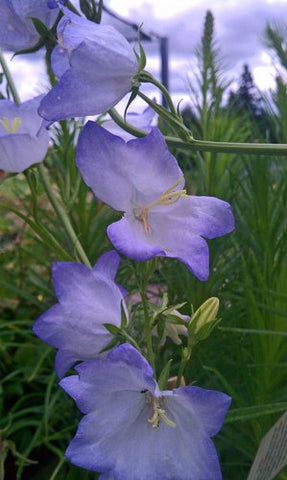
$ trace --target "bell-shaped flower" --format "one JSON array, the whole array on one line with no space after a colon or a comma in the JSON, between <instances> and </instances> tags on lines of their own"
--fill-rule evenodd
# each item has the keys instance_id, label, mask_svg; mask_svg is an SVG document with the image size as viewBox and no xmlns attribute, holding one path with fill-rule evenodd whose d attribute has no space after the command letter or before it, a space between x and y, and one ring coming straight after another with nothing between
<instances>
[{"instance_id":1,"label":"bell-shaped flower","mask_svg":"<svg viewBox=\"0 0 287 480\"><path fill-rule=\"evenodd\" d=\"M126 39L116 30L112 26L100 25L74 14L67 9L63 9L65 14L58 25L57 31L58 35L58 44L52 54L52 66L55 73L59 78L59 82L55 85L42 101L39 110L40 115L47 120L52 122L57 120L103 113L118 103L132 88L132 79L138 70L138 64L134 51Z\"/></svg>"},{"instance_id":2,"label":"bell-shaped flower","mask_svg":"<svg viewBox=\"0 0 287 480\"><path fill-rule=\"evenodd\" d=\"M56 20L58 13L57 9L58 5L55 0L27 0L23 1L17 0L1 0L0 31L0 47L4 50L10 50L16 52L20 50L28 49L36 45L39 40L40 36L33 24L32 18L36 18L46 25L49 30L52 27ZM64 0L63 0L57 3L64 3Z\"/></svg>"},{"instance_id":3,"label":"bell-shaped flower","mask_svg":"<svg viewBox=\"0 0 287 480\"><path fill-rule=\"evenodd\" d=\"M53 266L53 280L58 302L40 317L34 325L34 333L47 343L58 349L56 360L56 372L61 378L75 362L94 358L113 338L103 325L105 323L111 323L120 327L121 319L121 303L125 309L122 289L114 282L120 259L115 251L110 251L101 257L92 269L84 265L71 262L56 262Z\"/></svg>"},{"instance_id":4,"label":"bell-shaped flower","mask_svg":"<svg viewBox=\"0 0 287 480\"><path fill-rule=\"evenodd\" d=\"M67 377L60 382L60 386L76 401L78 407L85 415L74 438L69 445L65 455L73 464L103 474L100 479L129 480L222 480L216 449L211 439L220 429L231 401L230 397L220 392L192 386L178 388L171 391L160 391L157 383L153 377L153 370L143 356L129 344L124 344L111 351L105 359L97 359L82 363L75 368L79 375Z\"/></svg>"},{"instance_id":5,"label":"bell-shaped flower","mask_svg":"<svg viewBox=\"0 0 287 480\"><path fill-rule=\"evenodd\" d=\"M42 118L38 114L37 110L42 96L39 96L18 105L9 100L0 100L0 169L9 172L21 172L33 164L42 161L46 154L49 144L49 134L42 124L44 123Z\"/></svg>"},{"instance_id":6,"label":"bell-shaped flower","mask_svg":"<svg viewBox=\"0 0 287 480\"><path fill-rule=\"evenodd\" d=\"M229 204L217 198L202 196L188 196L184 187L184 176L176 160L169 152L163 137L156 127L146 137L125 142L120 138L111 134L93 122L88 122L84 128L79 139L77 154L77 164L85 182L99 199L117 210L125 212L123 218L108 227L108 235L115 248L124 255L135 260L147 260L157 255L179 258L201 280L207 280L209 272L209 255L208 246L203 237L210 239L226 234L234 228L234 219Z\"/></svg>"}]
</instances>

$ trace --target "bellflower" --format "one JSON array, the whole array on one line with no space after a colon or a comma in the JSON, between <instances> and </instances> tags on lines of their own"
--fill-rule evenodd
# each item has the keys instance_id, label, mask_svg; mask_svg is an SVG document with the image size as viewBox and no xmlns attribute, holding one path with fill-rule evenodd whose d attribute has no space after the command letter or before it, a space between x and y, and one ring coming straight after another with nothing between
<instances>
[{"instance_id":1,"label":"bellflower","mask_svg":"<svg viewBox=\"0 0 287 480\"><path fill-rule=\"evenodd\" d=\"M124 344L111 351L105 359L97 359L82 363L75 368L79 375L67 377L60 382L60 386L76 401L78 407L85 415L80 424L77 432L66 452L66 457L74 464L89 470L102 473L101 479L110 480L218 480L222 478L216 450L211 439L220 429L231 401L230 397L222 393L193 386L182 387L169 391L160 391L157 383L153 377L153 370L143 356L129 344Z\"/></svg>"},{"instance_id":2,"label":"bellflower","mask_svg":"<svg viewBox=\"0 0 287 480\"><path fill-rule=\"evenodd\" d=\"M46 25L49 30L52 27L56 20L58 12L55 8L58 7L56 0L27 0L23 1L17 0L1 0L0 33L0 47L5 50L17 51L33 47L38 41L40 37L32 22L32 18L38 18ZM59 3L65 3L63 1Z\"/></svg>"},{"instance_id":3,"label":"bellflower","mask_svg":"<svg viewBox=\"0 0 287 480\"><path fill-rule=\"evenodd\" d=\"M234 228L234 220L229 204L217 198L201 196L188 196L185 191L183 174L176 160L169 152L163 137L155 127L150 134L143 138L132 140L126 143L120 138L111 134L93 122L88 122L84 128L79 139L77 154L77 164L85 182L99 199L119 211L125 212L123 218L108 227L108 235L115 248L125 255L135 260L147 260L157 255L179 258L201 280L207 280L209 272L209 257L208 246L203 237L210 239L226 234Z\"/></svg>"},{"instance_id":4,"label":"bellflower","mask_svg":"<svg viewBox=\"0 0 287 480\"><path fill-rule=\"evenodd\" d=\"M39 112L42 117L51 122L61 119L98 114L106 111L118 103L120 99L131 90L133 75L137 73L138 65L134 51L126 39L111 26L100 25L74 14L67 9L63 9L65 14L59 23L57 28L58 38L58 44L52 54L52 68L60 80L41 102Z\"/></svg>"},{"instance_id":5,"label":"bellflower","mask_svg":"<svg viewBox=\"0 0 287 480\"><path fill-rule=\"evenodd\" d=\"M77 361L94 358L104 346L108 344L112 337L102 323L112 323L119 326L121 322L121 302L123 302L123 294L121 289L114 281L119 263L119 257L115 251L110 251L101 257L92 269L84 265L71 262L56 262L53 266L53 280L58 301L57 305L53 306L38 319L34 326L34 333L47 343L58 349L56 360L56 372L61 378L71 366Z\"/></svg>"},{"instance_id":6,"label":"bellflower","mask_svg":"<svg viewBox=\"0 0 287 480\"><path fill-rule=\"evenodd\" d=\"M18 105L9 100L0 100L0 169L10 172L21 172L33 164L42 161L46 154L49 143L49 135L45 128L41 128L43 120L38 114L37 111L42 95Z\"/></svg>"}]
</instances>

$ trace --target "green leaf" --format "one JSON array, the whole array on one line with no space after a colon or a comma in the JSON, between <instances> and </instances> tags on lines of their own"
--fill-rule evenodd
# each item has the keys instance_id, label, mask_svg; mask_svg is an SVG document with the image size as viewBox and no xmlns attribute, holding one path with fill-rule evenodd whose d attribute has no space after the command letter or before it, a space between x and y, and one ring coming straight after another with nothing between
<instances>
[{"instance_id":1,"label":"green leaf","mask_svg":"<svg viewBox=\"0 0 287 480\"><path fill-rule=\"evenodd\" d=\"M49 35L49 30L46 26L40 19L33 17L31 17L31 19L36 30L39 34L41 37L45 37Z\"/></svg>"},{"instance_id":2,"label":"green leaf","mask_svg":"<svg viewBox=\"0 0 287 480\"><path fill-rule=\"evenodd\" d=\"M171 359L170 359L163 369L159 377L158 382L159 387L161 391L165 390L167 386L168 380L170 376L170 370L171 364L173 360Z\"/></svg>"},{"instance_id":3,"label":"green leaf","mask_svg":"<svg viewBox=\"0 0 287 480\"><path fill-rule=\"evenodd\" d=\"M272 403L263 405L259 405L248 407L233 409L229 412L226 418L225 423L233 423L239 421L245 421L266 415L270 415L287 410L287 402L281 402L277 403Z\"/></svg>"},{"instance_id":4,"label":"green leaf","mask_svg":"<svg viewBox=\"0 0 287 480\"><path fill-rule=\"evenodd\" d=\"M109 323L103 323L103 325L108 331L110 333L113 335L120 335L122 331L121 328L120 328L113 324Z\"/></svg>"}]
</instances>

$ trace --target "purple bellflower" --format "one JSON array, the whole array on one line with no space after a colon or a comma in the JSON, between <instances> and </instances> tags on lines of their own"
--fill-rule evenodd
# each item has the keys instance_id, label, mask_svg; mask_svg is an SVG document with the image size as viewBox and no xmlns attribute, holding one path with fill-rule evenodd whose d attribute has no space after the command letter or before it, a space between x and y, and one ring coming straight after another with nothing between
<instances>
[{"instance_id":1,"label":"purple bellflower","mask_svg":"<svg viewBox=\"0 0 287 480\"><path fill-rule=\"evenodd\" d=\"M0 33L0 47L4 50L10 50L15 52L21 50L30 48L37 44L40 37L32 22L32 18L39 18L49 29L52 27L56 20L58 13L56 9L58 6L56 0L1 0ZM62 1L58 3L65 3Z\"/></svg>"},{"instance_id":2,"label":"purple bellflower","mask_svg":"<svg viewBox=\"0 0 287 480\"><path fill-rule=\"evenodd\" d=\"M57 28L58 38L58 44L52 52L52 66L55 73L59 78L59 82L55 85L42 101L40 107L39 112L42 117L51 122L62 119L103 113L115 105L132 89L132 77L138 72L138 65L134 51L126 39L111 26L97 24L75 14L64 8L64 16L59 23Z\"/></svg>"},{"instance_id":3,"label":"purple bellflower","mask_svg":"<svg viewBox=\"0 0 287 480\"><path fill-rule=\"evenodd\" d=\"M231 401L230 397L220 392L192 386L178 388L171 391L160 391L157 383L153 377L153 370L143 356L129 344L123 344L111 351L105 359L97 359L85 362L75 367L79 375L67 377L60 382L60 386L76 401L78 407L85 415L74 438L69 445L65 455L74 464L89 470L102 473L101 480L221 480L222 476L216 450L211 438L219 431Z\"/></svg>"},{"instance_id":4,"label":"purple bellflower","mask_svg":"<svg viewBox=\"0 0 287 480\"><path fill-rule=\"evenodd\" d=\"M21 172L33 164L42 161L46 154L49 144L49 134L42 124L44 123L42 118L38 115L37 111L42 95L18 105L9 100L0 100L0 169L9 172Z\"/></svg>"},{"instance_id":5,"label":"purple bellflower","mask_svg":"<svg viewBox=\"0 0 287 480\"><path fill-rule=\"evenodd\" d=\"M125 212L123 218L109 226L107 232L110 240L119 252L135 260L147 260L157 255L177 258L184 262L194 275L201 280L207 280L209 273L209 255L208 246L203 237L210 239L226 234L234 228L234 219L229 204L217 198L201 196L188 196L184 187L184 176L176 160L169 152L163 137L156 127L146 137L125 142L120 138L111 134L93 122L88 122L84 128L79 139L77 154L77 164L84 180L98 198L116 210Z\"/></svg>"},{"instance_id":6,"label":"purple bellflower","mask_svg":"<svg viewBox=\"0 0 287 480\"><path fill-rule=\"evenodd\" d=\"M47 343L58 349L56 360L56 372L61 378L75 362L95 358L101 349L108 344L112 337L102 323L111 323L120 327L121 319L121 301L125 309L122 289L114 282L120 259L115 251L110 251L103 255L91 269L84 265L71 262L56 262L53 266L53 280L58 301L57 305L53 306L38 319L34 326L34 333Z\"/></svg>"}]
</instances>

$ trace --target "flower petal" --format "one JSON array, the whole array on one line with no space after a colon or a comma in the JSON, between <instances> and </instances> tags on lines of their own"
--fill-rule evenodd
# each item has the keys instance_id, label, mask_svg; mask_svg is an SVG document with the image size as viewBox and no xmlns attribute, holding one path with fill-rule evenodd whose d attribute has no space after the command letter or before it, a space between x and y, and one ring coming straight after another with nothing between
<instances>
[{"instance_id":1,"label":"flower petal","mask_svg":"<svg viewBox=\"0 0 287 480\"><path fill-rule=\"evenodd\" d=\"M129 208L130 202L133 192L131 182L123 170L122 166L122 162L129 163L130 158L126 159L126 145L123 139L117 136L111 134L103 128L94 123L89 121L85 126L79 138L76 159L77 165L85 182L93 191L96 196L102 201L108 204L117 210L125 210Z\"/></svg>"},{"instance_id":2,"label":"flower petal","mask_svg":"<svg viewBox=\"0 0 287 480\"><path fill-rule=\"evenodd\" d=\"M43 121L37 112L38 105L42 96L38 96L18 106L12 102L7 100L0 100L0 120L7 120L11 128L15 119L20 119L19 125L17 131L13 132L7 132L2 123L0 123L0 169L10 172L22 172L33 164L43 160L48 149L49 143L49 135L45 128L41 128Z\"/></svg>"},{"instance_id":3,"label":"flower petal","mask_svg":"<svg viewBox=\"0 0 287 480\"><path fill-rule=\"evenodd\" d=\"M118 254L113 250L111 250L102 255L97 261L93 268L93 271L98 274L100 274L106 277L111 280L115 280L119 266L120 262L120 258Z\"/></svg>"},{"instance_id":4,"label":"flower petal","mask_svg":"<svg viewBox=\"0 0 287 480\"><path fill-rule=\"evenodd\" d=\"M76 49L72 50L70 58L70 67L62 76L59 81L45 97L42 101L39 110L39 114L47 120L52 121L75 117L91 115L102 113L108 110L118 103L123 96L130 91L132 84L132 76L136 73L137 67L137 60L131 61L130 57L119 57L118 53L106 48L99 44L83 41Z\"/></svg>"},{"instance_id":5,"label":"flower petal","mask_svg":"<svg viewBox=\"0 0 287 480\"><path fill-rule=\"evenodd\" d=\"M186 408L196 411L197 418L199 418L207 433L211 437L215 436L221 428L225 417L230 406L232 399L227 394L213 390L209 390L194 386L186 386L174 390L174 394L176 395L178 405L180 405L180 411Z\"/></svg>"},{"instance_id":6,"label":"flower petal","mask_svg":"<svg viewBox=\"0 0 287 480\"><path fill-rule=\"evenodd\" d=\"M133 226L127 219L125 216L121 220L110 225L107 230L108 237L116 249L121 253L134 260L145 261L150 259L157 255L165 255L163 249L157 246L150 244L138 235L137 234L137 230ZM138 229L139 230L143 227L139 226Z\"/></svg>"},{"instance_id":7,"label":"flower petal","mask_svg":"<svg viewBox=\"0 0 287 480\"><path fill-rule=\"evenodd\" d=\"M61 375L77 360L85 360L94 358L99 352L111 339L111 335L102 324L109 323L119 326L121 321L121 304L128 315L121 290L113 280L119 260L116 252L109 252L91 269L83 265L70 262L57 262L53 267L53 279L59 303L53 306L38 319L34 326L34 333L47 343L61 350L56 359L57 372ZM106 271L104 271L104 260L106 260Z\"/></svg>"},{"instance_id":8,"label":"flower petal","mask_svg":"<svg viewBox=\"0 0 287 480\"><path fill-rule=\"evenodd\" d=\"M77 165L87 185L91 188L97 197L118 211L131 211L132 205L138 202L144 205L157 199L167 189L177 182L183 175L175 159L169 152L163 137L157 128L153 128L150 134L143 138L132 140L126 143L117 136L111 134L95 123L89 121L84 128L80 136L77 153ZM184 181L177 188L182 188Z\"/></svg>"},{"instance_id":9,"label":"flower petal","mask_svg":"<svg viewBox=\"0 0 287 480\"><path fill-rule=\"evenodd\" d=\"M62 379L61 385L76 401L81 410L88 413L82 420L75 436L65 454L74 464L90 470L99 472L114 480L144 480L148 478L152 480L222 480L216 450L210 438L220 427L230 402L230 398L219 392L204 390L197 387L186 387L157 394L157 386L152 377L152 371L145 360L132 346L125 344L116 348L103 360L92 360L76 366L80 377L75 376ZM161 417L158 427L154 429L149 421L155 411L152 405L152 396L148 396L153 392L156 398L161 400L160 406L169 420L175 422L176 426L171 428Z\"/></svg>"}]
</instances>

